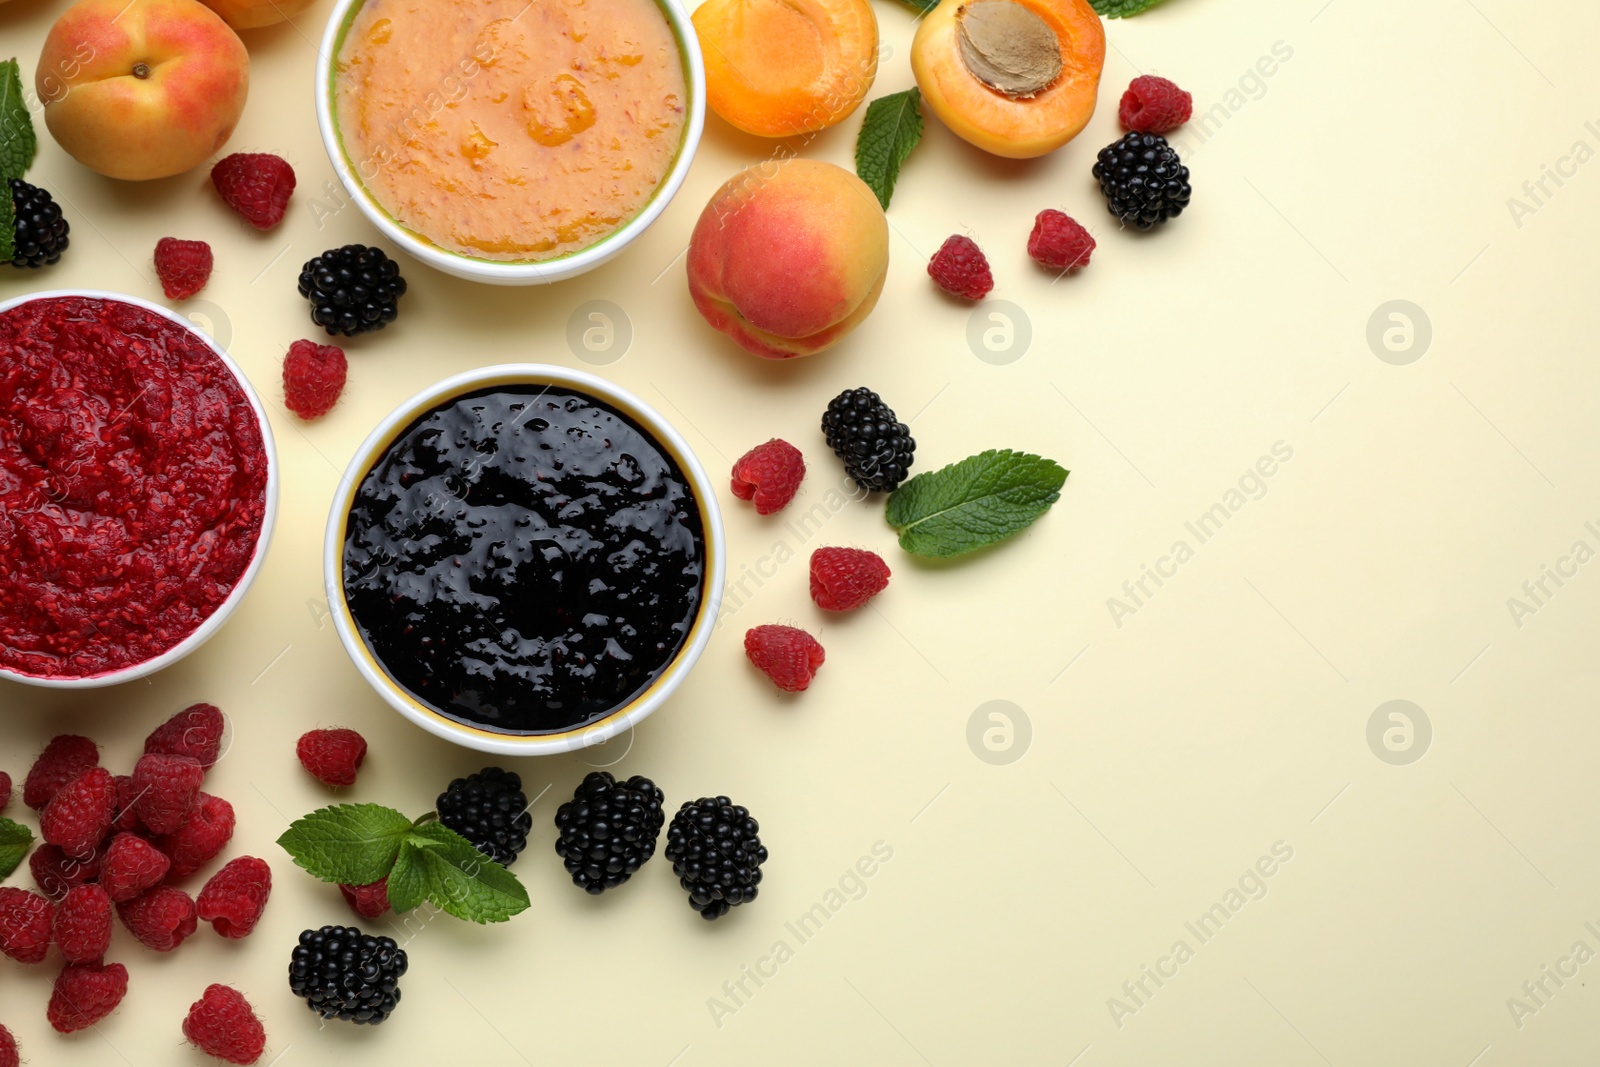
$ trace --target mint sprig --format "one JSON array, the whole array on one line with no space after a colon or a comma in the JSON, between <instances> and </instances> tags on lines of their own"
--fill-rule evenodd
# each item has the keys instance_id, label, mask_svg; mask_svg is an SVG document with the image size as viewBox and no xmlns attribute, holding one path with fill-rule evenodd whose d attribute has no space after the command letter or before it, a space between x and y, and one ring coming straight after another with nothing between
<instances>
[{"instance_id":1,"label":"mint sprig","mask_svg":"<svg viewBox=\"0 0 1600 1067\"><path fill-rule=\"evenodd\" d=\"M24 95L18 61L14 58L0 63L0 179L21 178L32 162L37 148L36 136ZM10 234L10 227L6 226L6 234Z\"/></svg>"},{"instance_id":2,"label":"mint sprig","mask_svg":"<svg viewBox=\"0 0 1600 1067\"><path fill-rule=\"evenodd\" d=\"M8 818L0 818L0 881L10 875L27 855L34 841L34 836L28 828Z\"/></svg>"},{"instance_id":3,"label":"mint sprig","mask_svg":"<svg viewBox=\"0 0 1600 1067\"><path fill-rule=\"evenodd\" d=\"M15 209L9 183L0 180L0 263L8 263L15 253Z\"/></svg>"},{"instance_id":4,"label":"mint sprig","mask_svg":"<svg viewBox=\"0 0 1600 1067\"><path fill-rule=\"evenodd\" d=\"M1092 6L1102 16L1108 18L1124 18L1139 14L1163 2L1163 0L1091 0Z\"/></svg>"},{"instance_id":5,"label":"mint sprig","mask_svg":"<svg viewBox=\"0 0 1600 1067\"><path fill-rule=\"evenodd\" d=\"M882 97L869 103L858 138L855 157L857 175L872 189L884 210L888 208L901 166L921 139L923 129L920 92L916 87Z\"/></svg>"},{"instance_id":6,"label":"mint sprig","mask_svg":"<svg viewBox=\"0 0 1600 1067\"><path fill-rule=\"evenodd\" d=\"M295 821L277 841L301 867L322 881L363 886L387 877L387 896L395 912L410 911L427 900L453 916L477 923L502 922L531 906L528 894L514 873L480 852L461 835L426 816L414 822L398 811L374 803L328 806Z\"/></svg>"},{"instance_id":7,"label":"mint sprig","mask_svg":"<svg viewBox=\"0 0 1600 1067\"><path fill-rule=\"evenodd\" d=\"M1010 450L989 450L936 471L917 475L890 494L886 510L887 522L899 531L900 547L915 555L937 558L959 556L1012 536L1033 523L1057 500L1069 472L1053 461L1039 456Z\"/></svg>"}]
</instances>

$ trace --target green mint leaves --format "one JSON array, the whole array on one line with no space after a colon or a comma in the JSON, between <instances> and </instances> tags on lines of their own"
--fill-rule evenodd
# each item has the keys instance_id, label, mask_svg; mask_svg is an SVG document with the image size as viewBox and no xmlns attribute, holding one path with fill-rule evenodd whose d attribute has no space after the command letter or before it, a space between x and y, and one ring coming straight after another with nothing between
<instances>
[{"instance_id":1,"label":"green mint leaves","mask_svg":"<svg viewBox=\"0 0 1600 1067\"><path fill-rule=\"evenodd\" d=\"M1091 0L1092 6L1101 16L1109 18L1124 18L1139 14L1159 4L1163 0Z\"/></svg>"},{"instance_id":2,"label":"green mint leaves","mask_svg":"<svg viewBox=\"0 0 1600 1067\"><path fill-rule=\"evenodd\" d=\"M888 208L901 166L920 140L923 132L920 91L912 89L878 98L868 106L856 146L856 169L858 176L873 190L884 210Z\"/></svg>"},{"instance_id":3,"label":"green mint leaves","mask_svg":"<svg viewBox=\"0 0 1600 1067\"><path fill-rule=\"evenodd\" d=\"M15 253L14 239L15 233L15 210L12 195L8 184L0 180L0 264L9 262Z\"/></svg>"},{"instance_id":4,"label":"green mint leaves","mask_svg":"<svg viewBox=\"0 0 1600 1067\"><path fill-rule=\"evenodd\" d=\"M1069 472L1053 461L1039 456L1007 450L990 450L934 472L920 474L902 485L888 497L886 521L898 530L900 547L915 555L938 558L958 556L1012 536L1033 523L1057 500Z\"/></svg>"},{"instance_id":5,"label":"green mint leaves","mask_svg":"<svg viewBox=\"0 0 1600 1067\"><path fill-rule=\"evenodd\" d=\"M920 14L925 14L938 6L940 0L901 0L904 4Z\"/></svg>"},{"instance_id":6,"label":"green mint leaves","mask_svg":"<svg viewBox=\"0 0 1600 1067\"><path fill-rule=\"evenodd\" d=\"M34 839L32 832L26 827L7 818L0 818L0 880L5 879L15 870L31 849Z\"/></svg>"},{"instance_id":7,"label":"green mint leaves","mask_svg":"<svg viewBox=\"0 0 1600 1067\"><path fill-rule=\"evenodd\" d=\"M436 822L414 822L398 811L375 804L347 804L323 808L295 821L277 841L301 867L322 881L362 886L386 877L389 901L395 912L407 912L427 900L453 916L478 923L501 922L531 906L526 890L508 869L477 851L464 837Z\"/></svg>"},{"instance_id":8,"label":"green mint leaves","mask_svg":"<svg viewBox=\"0 0 1600 1067\"><path fill-rule=\"evenodd\" d=\"M18 61L13 58L0 64L0 179L21 178L32 162L37 148L36 135L24 95ZM9 239L11 228L7 225L6 230Z\"/></svg>"}]
</instances>

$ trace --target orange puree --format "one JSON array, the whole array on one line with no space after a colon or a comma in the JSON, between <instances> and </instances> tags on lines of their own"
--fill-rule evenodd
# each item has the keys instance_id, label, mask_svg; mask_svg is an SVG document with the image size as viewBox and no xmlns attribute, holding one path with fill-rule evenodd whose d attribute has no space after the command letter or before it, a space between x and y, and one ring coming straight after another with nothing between
<instances>
[{"instance_id":1,"label":"orange puree","mask_svg":"<svg viewBox=\"0 0 1600 1067\"><path fill-rule=\"evenodd\" d=\"M508 261L544 261L583 249L618 229L645 206L671 166L681 145L686 89L678 43L664 15L652 0L367 0L352 20L340 47L335 77L335 105L344 148L365 187L397 222L443 248L478 258Z\"/></svg>"}]
</instances>

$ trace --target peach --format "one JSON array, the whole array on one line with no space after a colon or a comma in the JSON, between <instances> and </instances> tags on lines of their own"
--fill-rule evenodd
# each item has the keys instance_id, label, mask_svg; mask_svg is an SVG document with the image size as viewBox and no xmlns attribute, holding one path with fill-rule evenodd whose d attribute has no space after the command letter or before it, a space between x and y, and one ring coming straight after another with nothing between
<instances>
[{"instance_id":1,"label":"peach","mask_svg":"<svg viewBox=\"0 0 1600 1067\"><path fill-rule=\"evenodd\" d=\"M853 330L872 310L884 285L888 260L888 223L876 197L857 176L831 163L795 158L753 166L734 176L713 195L693 230L687 258L688 283L695 305L709 323L758 356L775 360L809 355L831 346Z\"/></svg>"},{"instance_id":2,"label":"peach","mask_svg":"<svg viewBox=\"0 0 1600 1067\"><path fill-rule=\"evenodd\" d=\"M155 179L184 172L203 162L225 145L243 111L248 87L248 55L240 39L214 11L195 0L79 0L62 14L48 33L35 76L49 131L67 152L83 164L110 177L131 180Z\"/></svg>"},{"instance_id":3,"label":"peach","mask_svg":"<svg viewBox=\"0 0 1600 1067\"><path fill-rule=\"evenodd\" d=\"M313 0L201 0L219 15L232 29L239 30L259 28L285 21L309 7Z\"/></svg>"}]
</instances>

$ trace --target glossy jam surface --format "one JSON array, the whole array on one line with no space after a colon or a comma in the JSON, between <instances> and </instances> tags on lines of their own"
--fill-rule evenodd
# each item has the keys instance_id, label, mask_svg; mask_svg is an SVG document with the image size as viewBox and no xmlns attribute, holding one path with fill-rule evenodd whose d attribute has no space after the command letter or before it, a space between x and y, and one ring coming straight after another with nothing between
<instances>
[{"instance_id":1,"label":"glossy jam surface","mask_svg":"<svg viewBox=\"0 0 1600 1067\"><path fill-rule=\"evenodd\" d=\"M346 527L343 576L346 598L357 629L384 671L416 698L451 719L497 732L524 734L559 732L593 722L625 704L664 671L685 641L702 601L705 555L701 516L687 479L664 448L622 414L589 396L553 388L507 386L469 394L436 407L406 428L364 478L357 491Z\"/></svg>"},{"instance_id":2,"label":"glossy jam surface","mask_svg":"<svg viewBox=\"0 0 1600 1067\"><path fill-rule=\"evenodd\" d=\"M225 600L250 564L263 523L268 462L255 412L229 370L202 339L164 317L129 303L75 297L34 300L0 314L0 666L37 677L89 677L132 666L165 652L188 636Z\"/></svg>"},{"instance_id":3,"label":"glossy jam surface","mask_svg":"<svg viewBox=\"0 0 1600 1067\"><path fill-rule=\"evenodd\" d=\"M653 0L366 0L349 25L337 56L333 92L340 136L354 171L385 211L404 226L445 249L477 258L501 261L541 261L579 251L617 230L644 209L681 149L687 92L683 62L672 28Z\"/></svg>"}]
</instances>

